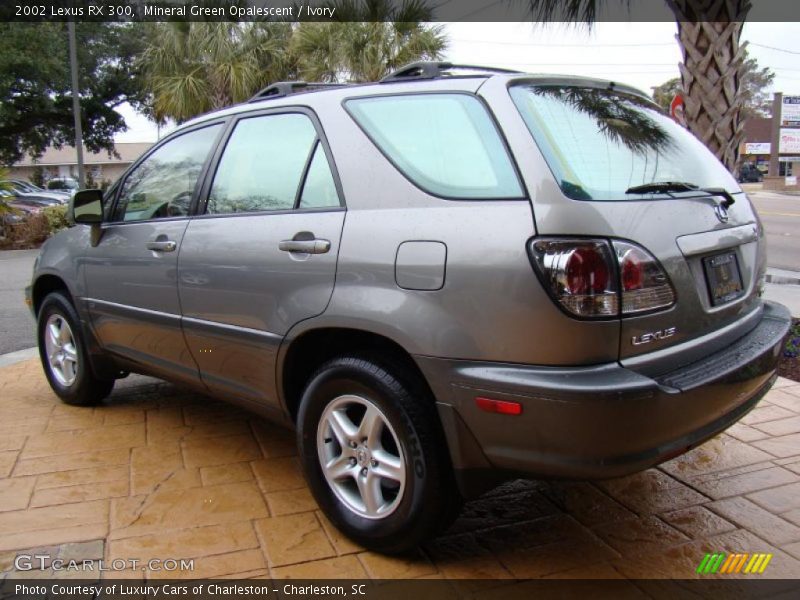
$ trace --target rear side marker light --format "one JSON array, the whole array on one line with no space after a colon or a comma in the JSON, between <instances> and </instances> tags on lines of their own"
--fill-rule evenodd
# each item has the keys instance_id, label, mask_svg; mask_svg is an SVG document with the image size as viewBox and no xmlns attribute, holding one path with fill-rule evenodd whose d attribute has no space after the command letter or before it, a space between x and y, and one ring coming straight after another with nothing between
<instances>
[{"instance_id":1,"label":"rear side marker light","mask_svg":"<svg viewBox=\"0 0 800 600\"><path fill-rule=\"evenodd\" d=\"M549 295L569 313L582 318L608 318L636 314L671 307L675 301L674 291L665 272L657 260L645 249L632 243L614 240L567 238L539 238L532 241L529 248L533 264Z\"/></svg>"},{"instance_id":2,"label":"rear side marker light","mask_svg":"<svg viewBox=\"0 0 800 600\"><path fill-rule=\"evenodd\" d=\"M481 397L476 397L475 399L477 407L486 412L509 415L518 415L522 414L522 404L515 402L498 400Z\"/></svg>"}]
</instances>

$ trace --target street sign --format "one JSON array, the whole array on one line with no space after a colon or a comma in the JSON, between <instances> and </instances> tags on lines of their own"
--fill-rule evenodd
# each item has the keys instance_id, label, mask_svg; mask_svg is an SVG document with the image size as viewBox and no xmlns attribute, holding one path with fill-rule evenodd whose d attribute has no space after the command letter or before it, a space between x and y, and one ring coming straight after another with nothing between
<instances>
[{"instance_id":1,"label":"street sign","mask_svg":"<svg viewBox=\"0 0 800 600\"><path fill-rule=\"evenodd\" d=\"M781 121L781 126L786 127L800 127L800 96L783 96L782 100Z\"/></svg>"},{"instance_id":2,"label":"street sign","mask_svg":"<svg viewBox=\"0 0 800 600\"><path fill-rule=\"evenodd\" d=\"M685 114L685 103L681 94L676 94L670 104L670 114L673 119L682 126L686 127Z\"/></svg>"}]
</instances>

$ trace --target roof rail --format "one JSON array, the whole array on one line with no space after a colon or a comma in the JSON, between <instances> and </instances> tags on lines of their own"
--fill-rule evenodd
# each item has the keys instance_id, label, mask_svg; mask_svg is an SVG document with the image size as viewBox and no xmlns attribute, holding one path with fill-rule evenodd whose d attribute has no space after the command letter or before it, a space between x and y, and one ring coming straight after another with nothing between
<instances>
[{"instance_id":1,"label":"roof rail","mask_svg":"<svg viewBox=\"0 0 800 600\"><path fill-rule=\"evenodd\" d=\"M264 88L247 101L254 102L269 99L273 99L300 93L317 91L324 89L342 87L348 85L341 83L322 83L297 81L295 82L276 82Z\"/></svg>"},{"instance_id":2,"label":"roof rail","mask_svg":"<svg viewBox=\"0 0 800 600\"><path fill-rule=\"evenodd\" d=\"M426 79L436 79L441 77L450 76L446 71L459 70L470 70L491 73L508 73L513 74L522 72L514 70L499 68L470 65L455 64L448 62L421 61L408 64L398 69L382 78L378 83L390 83L413 80Z\"/></svg>"}]
</instances>

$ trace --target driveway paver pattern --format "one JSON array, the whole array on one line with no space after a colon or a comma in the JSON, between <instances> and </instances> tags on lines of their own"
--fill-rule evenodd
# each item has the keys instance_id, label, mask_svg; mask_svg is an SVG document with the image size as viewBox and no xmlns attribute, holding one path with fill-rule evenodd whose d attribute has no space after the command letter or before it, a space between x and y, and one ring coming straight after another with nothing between
<instances>
[{"instance_id":1,"label":"driveway paver pattern","mask_svg":"<svg viewBox=\"0 0 800 600\"><path fill-rule=\"evenodd\" d=\"M43 553L55 558L83 561L139 559L138 567L100 575L146 580L163 577L212 578L428 578L508 580L526 578L691 578L706 552L766 552L775 554L763 577L800 578L800 384L783 379L741 423L689 453L653 469L625 478L595 482L512 481L467 504L453 528L408 556L387 557L364 550L340 534L323 516L304 482L296 456L293 433L234 407L153 379L135 376L119 382L113 395L97 408L76 408L61 404L48 387L37 361L27 361L0 369L0 572L3 577L86 577L86 573L45 570L15 572L15 559L19 554ZM151 559L194 559L193 571L167 572L147 563Z\"/></svg>"}]
</instances>

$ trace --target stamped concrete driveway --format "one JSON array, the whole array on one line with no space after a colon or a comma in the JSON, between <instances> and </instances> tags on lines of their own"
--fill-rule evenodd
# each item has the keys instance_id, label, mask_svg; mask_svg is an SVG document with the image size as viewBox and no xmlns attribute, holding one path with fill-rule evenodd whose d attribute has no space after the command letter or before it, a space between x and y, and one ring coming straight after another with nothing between
<instances>
[{"instance_id":1,"label":"stamped concrete driveway","mask_svg":"<svg viewBox=\"0 0 800 600\"><path fill-rule=\"evenodd\" d=\"M132 570L120 575L147 579L178 575L186 577L405 578L692 578L706 552L774 553L763 577L800 578L800 385L784 379L742 423L685 456L635 476L600 482L513 482L468 504L452 530L408 557L390 558L365 551L342 537L321 515L299 472L292 434L232 407L148 378L132 377L119 383L115 392L100 408L80 409L60 404L50 391L35 360L0 369L0 572L5 577L51 576L51 571L14 573L14 557L33 550L68 559L194 559L194 571L181 573Z\"/></svg>"}]
</instances>

